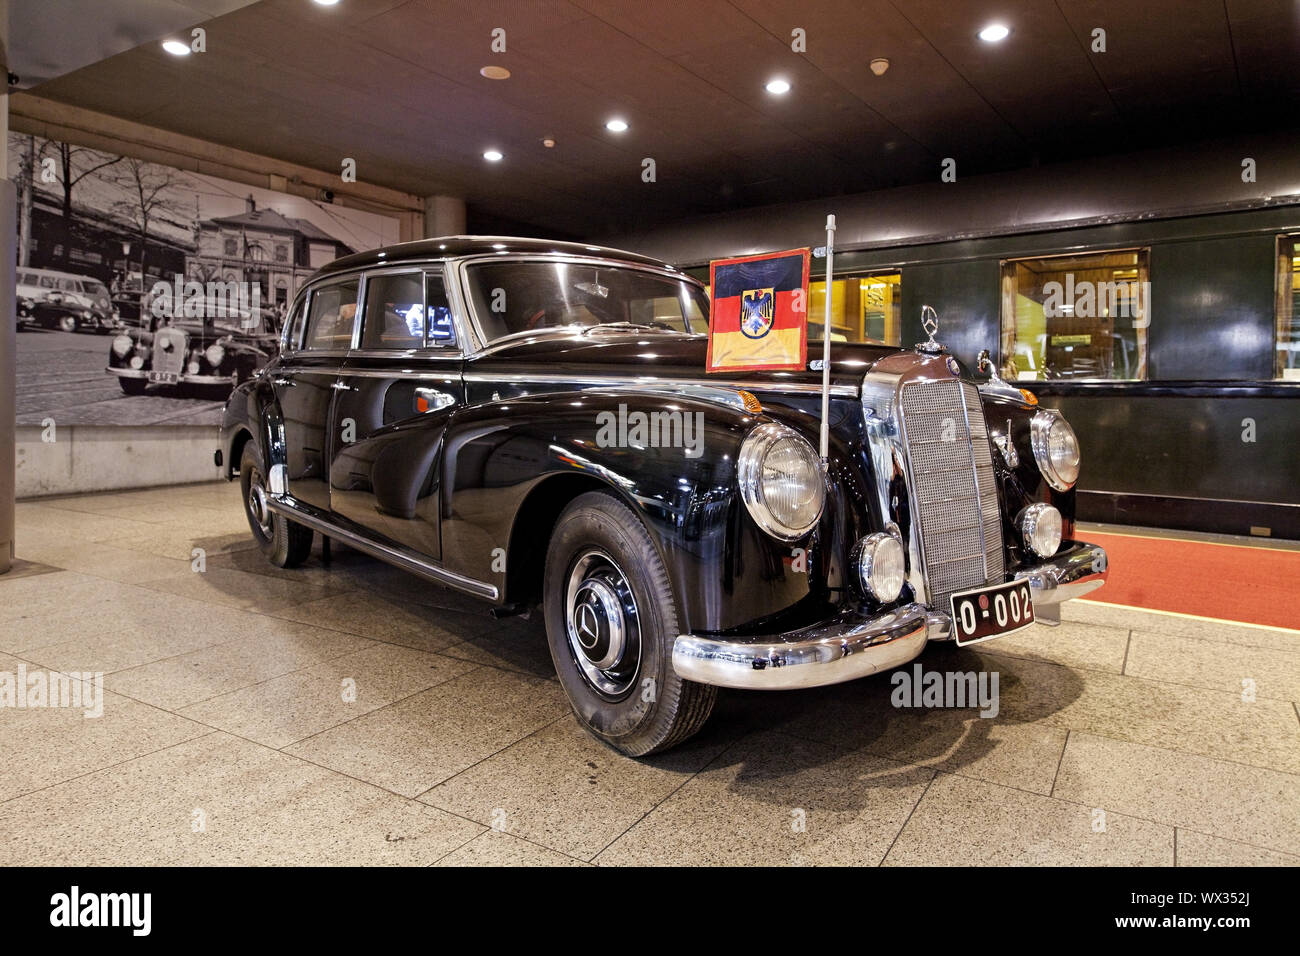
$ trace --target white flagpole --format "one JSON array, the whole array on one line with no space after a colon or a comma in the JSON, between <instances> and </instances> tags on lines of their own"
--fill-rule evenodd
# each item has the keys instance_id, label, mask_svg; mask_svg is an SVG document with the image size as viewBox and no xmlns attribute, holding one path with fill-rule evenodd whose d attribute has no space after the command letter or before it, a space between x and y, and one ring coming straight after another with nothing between
<instances>
[{"instance_id":1,"label":"white flagpole","mask_svg":"<svg viewBox=\"0 0 1300 956\"><path fill-rule=\"evenodd\" d=\"M833 244L836 227L836 217L828 214L827 221L825 304L823 334L823 367L820 440L820 456L825 468L829 466L829 420L831 317L833 261Z\"/></svg>"}]
</instances>

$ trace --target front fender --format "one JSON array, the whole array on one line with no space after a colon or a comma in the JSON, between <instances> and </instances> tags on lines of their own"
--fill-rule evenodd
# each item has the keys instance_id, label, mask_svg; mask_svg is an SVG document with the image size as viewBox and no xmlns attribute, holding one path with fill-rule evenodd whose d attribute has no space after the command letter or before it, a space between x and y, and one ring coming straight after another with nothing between
<instances>
[{"instance_id":1,"label":"front fender","mask_svg":"<svg viewBox=\"0 0 1300 956\"><path fill-rule=\"evenodd\" d=\"M600 389L505 400L459 411L448 426L443 458L443 561L464 575L496 584L508 596L510 590L501 554L520 555L518 534L539 535L528 509L542 506L544 484L567 475L576 493L598 487L618 497L641 517L655 542L672 582L685 618L682 624L692 630L722 631L781 614L811 595L819 576L804 572L795 549L802 548L805 562L820 532L813 531L805 542L783 543L769 537L754 524L738 494L735 468L740 445L753 426L769 417L727 405L675 394L663 395ZM546 537L526 542L524 551L545 556Z\"/></svg>"}]
</instances>

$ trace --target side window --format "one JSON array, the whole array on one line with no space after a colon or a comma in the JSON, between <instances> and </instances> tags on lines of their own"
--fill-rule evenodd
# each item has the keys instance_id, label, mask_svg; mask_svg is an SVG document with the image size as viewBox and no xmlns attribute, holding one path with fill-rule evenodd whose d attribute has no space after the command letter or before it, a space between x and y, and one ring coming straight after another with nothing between
<instances>
[{"instance_id":1,"label":"side window","mask_svg":"<svg viewBox=\"0 0 1300 956\"><path fill-rule=\"evenodd\" d=\"M308 350L345 350L350 349L357 306L358 280L354 279L317 288L311 295L307 319L306 334L301 347Z\"/></svg>"},{"instance_id":2,"label":"side window","mask_svg":"<svg viewBox=\"0 0 1300 956\"><path fill-rule=\"evenodd\" d=\"M304 296L293 309L292 313L286 318L286 324L289 330L287 341L289 350L301 349L302 345L309 296Z\"/></svg>"},{"instance_id":3,"label":"side window","mask_svg":"<svg viewBox=\"0 0 1300 956\"><path fill-rule=\"evenodd\" d=\"M40 276L40 288L53 289L56 287L54 278L47 275Z\"/></svg>"},{"instance_id":4,"label":"side window","mask_svg":"<svg viewBox=\"0 0 1300 956\"><path fill-rule=\"evenodd\" d=\"M450 306L442 276L434 274L425 274L425 295L427 318L427 345L432 348L454 348L457 344Z\"/></svg>"},{"instance_id":5,"label":"side window","mask_svg":"<svg viewBox=\"0 0 1300 956\"><path fill-rule=\"evenodd\" d=\"M361 347L365 349L413 349L422 347L424 340L424 291L421 272L370 275L367 281L367 296Z\"/></svg>"}]
</instances>

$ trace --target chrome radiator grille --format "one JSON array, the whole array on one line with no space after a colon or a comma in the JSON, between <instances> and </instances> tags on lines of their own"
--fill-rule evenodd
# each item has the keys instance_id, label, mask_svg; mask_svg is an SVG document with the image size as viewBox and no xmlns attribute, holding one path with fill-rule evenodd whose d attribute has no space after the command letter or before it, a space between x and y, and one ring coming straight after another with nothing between
<instances>
[{"instance_id":1,"label":"chrome radiator grille","mask_svg":"<svg viewBox=\"0 0 1300 956\"><path fill-rule=\"evenodd\" d=\"M181 374L186 360L187 344L187 337L184 332L171 328L162 328L154 336L151 370L155 372Z\"/></svg>"},{"instance_id":2,"label":"chrome radiator grille","mask_svg":"<svg viewBox=\"0 0 1300 956\"><path fill-rule=\"evenodd\" d=\"M919 522L931 608L947 612L952 593L1004 580L1004 566L1001 521L988 434L976 386L955 379L950 381L923 381L904 384L900 402L913 484L913 515Z\"/></svg>"}]
</instances>

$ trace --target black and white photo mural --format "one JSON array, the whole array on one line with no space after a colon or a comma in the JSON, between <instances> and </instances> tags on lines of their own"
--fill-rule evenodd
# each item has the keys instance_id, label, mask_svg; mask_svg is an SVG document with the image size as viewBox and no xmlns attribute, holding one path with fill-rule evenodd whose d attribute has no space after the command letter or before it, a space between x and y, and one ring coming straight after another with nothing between
<instances>
[{"instance_id":1,"label":"black and white photo mural","mask_svg":"<svg viewBox=\"0 0 1300 956\"><path fill-rule=\"evenodd\" d=\"M340 256L398 241L398 219L302 198L28 134L10 132L7 147L19 198L17 282L17 424L39 425L51 418L64 425L216 424L232 385L250 376L274 354L284 316L298 289L317 268Z\"/></svg>"}]
</instances>

